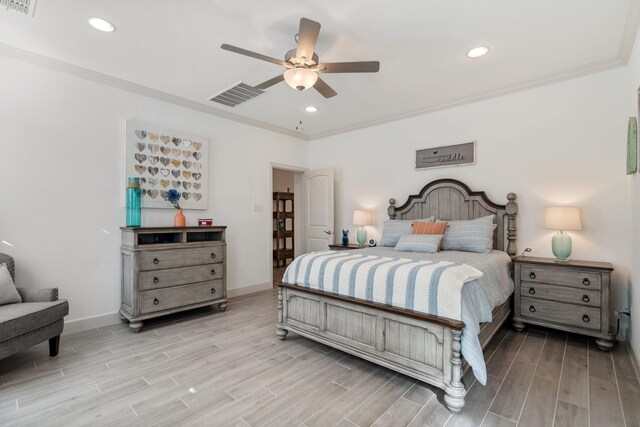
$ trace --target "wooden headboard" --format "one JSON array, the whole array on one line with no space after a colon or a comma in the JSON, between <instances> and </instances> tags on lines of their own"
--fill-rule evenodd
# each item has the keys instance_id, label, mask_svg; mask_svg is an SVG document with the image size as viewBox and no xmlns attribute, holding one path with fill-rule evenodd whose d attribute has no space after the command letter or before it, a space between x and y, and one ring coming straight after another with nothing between
<instances>
[{"instance_id":1,"label":"wooden headboard","mask_svg":"<svg viewBox=\"0 0 640 427\"><path fill-rule=\"evenodd\" d=\"M497 226L494 235L494 248L507 252L512 257L516 255L516 237L517 233L516 220L518 209L516 201L517 196L514 192L507 195L508 202L505 206L498 204L489 199L484 191L472 191L465 183L452 179L442 179L427 183L417 195L411 195L403 205L396 207L396 199L389 199L388 215L390 219L420 219L434 216L439 219L448 220L468 220L495 214L494 222Z\"/></svg>"}]
</instances>

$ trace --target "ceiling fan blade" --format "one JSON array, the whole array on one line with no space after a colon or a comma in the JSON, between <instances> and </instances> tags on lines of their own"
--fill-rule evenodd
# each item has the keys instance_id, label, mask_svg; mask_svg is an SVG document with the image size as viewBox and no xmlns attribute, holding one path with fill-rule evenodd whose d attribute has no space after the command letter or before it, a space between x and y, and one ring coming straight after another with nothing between
<instances>
[{"instance_id":1,"label":"ceiling fan blade","mask_svg":"<svg viewBox=\"0 0 640 427\"><path fill-rule=\"evenodd\" d=\"M318 64L318 72L323 73L355 73L378 72L380 67L379 61L364 61L360 62L349 62L327 63Z\"/></svg>"},{"instance_id":2,"label":"ceiling fan blade","mask_svg":"<svg viewBox=\"0 0 640 427\"><path fill-rule=\"evenodd\" d=\"M299 27L298 38L298 42L296 54L297 58L308 60L312 59L317 40L321 26L318 22L310 20L306 18L301 18Z\"/></svg>"},{"instance_id":3,"label":"ceiling fan blade","mask_svg":"<svg viewBox=\"0 0 640 427\"><path fill-rule=\"evenodd\" d=\"M271 57L254 52L227 44L222 44L221 48L225 50L243 55L255 58L261 60L286 67L286 63L283 61L276 58Z\"/></svg>"},{"instance_id":4,"label":"ceiling fan blade","mask_svg":"<svg viewBox=\"0 0 640 427\"><path fill-rule=\"evenodd\" d=\"M266 89L284 80L284 76L283 74L279 74L279 75L258 85L254 86L255 88L260 89Z\"/></svg>"},{"instance_id":5,"label":"ceiling fan blade","mask_svg":"<svg viewBox=\"0 0 640 427\"><path fill-rule=\"evenodd\" d=\"M326 98L330 98L337 95L337 92L328 85L325 81L320 78L318 78L314 86L313 87L321 94Z\"/></svg>"}]
</instances>

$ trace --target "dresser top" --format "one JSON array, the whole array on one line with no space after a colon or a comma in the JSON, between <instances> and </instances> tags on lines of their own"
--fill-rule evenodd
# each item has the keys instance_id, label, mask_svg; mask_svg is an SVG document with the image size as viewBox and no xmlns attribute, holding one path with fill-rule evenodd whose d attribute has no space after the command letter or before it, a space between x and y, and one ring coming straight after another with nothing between
<instances>
[{"instance_id":1,"label":"dresser top","mask_svg":"<svg viewBox=\"0 0 640 427\"><path fill-rule=\"evenodd\" d=\"M197 231L218 230L227 228L227 226L217 226L203 226L181 227L120 227L121 230L145 232L175 232L190 231L188 232Z\"/></svg>"},{"instance_id":2,"label":"dresser top","mask_svg":"<svg viewBox=\"0 0 640 427\"><path fill-rule=\"evenodd\" d=\"M613 267L611 263L605 262L584 261L580 260L557 261L552 258L535 257L525 256L518 256L513 258L514 262L560 267L586 268L612 271Z\"/></svg>"}]
</instances>

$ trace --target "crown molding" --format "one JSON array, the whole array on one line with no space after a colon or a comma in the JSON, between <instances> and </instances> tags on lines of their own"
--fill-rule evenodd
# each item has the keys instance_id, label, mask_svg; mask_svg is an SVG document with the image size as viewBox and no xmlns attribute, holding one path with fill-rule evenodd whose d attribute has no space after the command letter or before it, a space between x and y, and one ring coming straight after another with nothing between
<instances>
[{"instance_id":1,"label":"crown molding","mask_svg":"<svg viewBox=\"0 0 640 427\"><path fill-rule=\"evenodd\" d=\"M620 43L618 56L626 64L629 62L640 26L640 2L636 0L632 0L628 11Z\"/></svg>"},{"instance_id":2,"label":"crown molding","mask_svg":"<svg viewBox=\"0 0 640 427\"><path fill-rule=\"evenodd\" d=\"M6 44L0 42L0 55L71 75L110 87L134 93L157 100L244 124L253 126L302 140L310 140L308 136L294 131L257 120L248 118L188 99L114 77L65 62Z\"/></svg>"},{"instance_id":3,"label":"crown molding","mask_svg":"<svg viewBox=\"0 0 640 427\"><path fill-rule=\"evenodd\" d=\"M613 58L588 64L571 70L542 78L522 83L515 84L501 89L484 92L479 94L425 108L395 115L375 120L363 122L352 126L344 127L334 130L311 135L309 140L315 140L389 123L448 109L482 101L557 83L601 72L620 67L625 66L626 62L618 57Z\"/></svg>"}]
</instances>

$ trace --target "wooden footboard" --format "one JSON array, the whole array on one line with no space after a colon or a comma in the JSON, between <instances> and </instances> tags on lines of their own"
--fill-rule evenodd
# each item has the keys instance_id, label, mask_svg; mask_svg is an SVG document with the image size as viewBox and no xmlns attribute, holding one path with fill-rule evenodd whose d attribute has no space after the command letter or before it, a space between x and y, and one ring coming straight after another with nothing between
<instances>
[{"instance_id":1,"label":"wooden footboard","mask_svg":"<svg viewBox=\"0 0 640 427\"><path fill-rule=\"evenodd\" d=\"M284 340L289 330L309 338L441 388L445 391L445 402L451 412L459 412L464 405L465 388L461 381L462 372L461 347L460 340L463 326L462 322L443 320L439 321L433 316L408 316L377 307L373 304L358 303L341 298L281 285L278 292L278 320L275 333Z\"/></svg>"}]
</instances>

